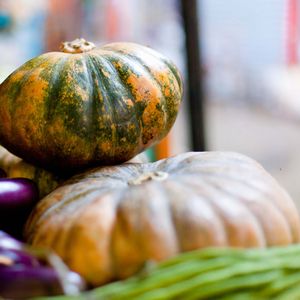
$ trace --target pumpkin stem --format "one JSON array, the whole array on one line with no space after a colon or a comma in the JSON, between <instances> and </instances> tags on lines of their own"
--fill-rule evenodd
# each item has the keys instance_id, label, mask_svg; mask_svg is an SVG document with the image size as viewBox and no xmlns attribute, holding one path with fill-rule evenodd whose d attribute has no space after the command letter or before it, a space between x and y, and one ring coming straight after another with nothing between
<instances>
[{"instance_id":1,"label":"pumpkin stem","mask_svg":"<svg viewBox=\"0 0 300 300\"><path fill-rule=\"evenodd\" d=\"M129 181L128 182L129 185L138 185L143 183L144 182L153 180L157 181L161 181L165 180L168 176L168 173L161 171L156 171L144 174L143 174L139 177Z\"/></svg>"},{"instance_id":2,"label":"pumpkin stem","mask_svg":"<svg viewBox=\"0 0 300 300\"><path fill-rule=\"evenodd\" d=\"M95 48L96 47L94 43L86 41L86 40L82 38L78 38L70 42L63 42L60 47L60 51L67 53L81 53L89 51Z\"/></svg>"}]
</instances>

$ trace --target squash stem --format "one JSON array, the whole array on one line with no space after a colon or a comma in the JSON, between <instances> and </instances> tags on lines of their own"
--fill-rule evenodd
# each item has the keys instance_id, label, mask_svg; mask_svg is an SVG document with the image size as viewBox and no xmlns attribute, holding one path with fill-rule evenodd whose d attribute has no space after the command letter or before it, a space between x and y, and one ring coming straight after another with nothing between
<instances>
[{"instance_id":1,"label":"squash stem","mask_svg":"<svg viewBox=\"0 0 300 300\"><path fill-rule=\"evenodd\" d=\"M82 38L78 38L70 42L63 42L60 47L60 51L73 54L87 52L95 48L96 47L94 43L86 41L86 40Z\"/></svg>"}]
</instances>

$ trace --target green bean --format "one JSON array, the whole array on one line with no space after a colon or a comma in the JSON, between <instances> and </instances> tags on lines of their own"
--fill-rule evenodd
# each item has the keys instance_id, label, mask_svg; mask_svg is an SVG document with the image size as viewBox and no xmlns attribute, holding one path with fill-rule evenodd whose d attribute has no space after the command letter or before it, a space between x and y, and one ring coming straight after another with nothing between
<instances>
[{"instance_id":1,"label":"green bean","mask_svg":"<svg viewBox=\"0 0 300 300\"><path fill-rule=\"evenodd\" d=\"M210 287L212 284L217 286L229 279L236 273L236 275L243 274L242 269L237 268L235 266L231 268L234 271L229 271L226 269L220 271L212 272L194 277L189 280L179 282L175 284L161 289L162 290L156 289L154 290L153 295L149 296L145 299L149 299L157 297L160 299L173 299L173 297L181 297L186 300L187 294L197 289L203 290ZM269 272L274 272L271 266L266 270L272 270ZM159 295L163 295L165 294L169 295L164 298L162 296L158 297ZM126 294L124 299L126 299L129 295ZM248 272L252 273L252 270L248 270ZM258 276L257 272L254 276ZM255 269L256 265L252 268ZM232 283L234 285L234 279ZM275 274L278 276L278 273ZM142 296L141 299L144 299ZM246 275L245 278L246 281Z\"/></svg>"},{"instance_id":2,"label":"green bean","mask_svg":"<svg viewBox=\"0 0 300 300\"><path fill-rule=\"evenodd\" d=\"M287 273L281 278L277 280L276 280L269 285L263 290L259 293L259 295L266 296L273 296L280 293L289 288L295 285L299 285L300 287L300 273L296 272L298 273Z\"/></svg>"},{"instance_id":3,"label":"green bean","mask_svg":"<svg viewBox=\"0 0 300 300\"><path fill-rule=\"evenodd\" d=\"M300 244L293 244L295 245L284 246L280 246L265 248L263 249L259 248L255 248L242 251L241 254L245 259L257 259L261 260L261 259L270 257L279 256L283 256L300 255Z\"/></svg>"},{"instance_id":4,"label":"green bean","mask_svg":"<svg viewBox=\"0 0 300 300\"><path fill-rule=\"evenodd\" d=\"M244 290L246 291L240 291L233 293L229 293L223 296L218 297L218 300L266 300L267 298L260 296L256 295L253 291L249 290ZM215 297L211 297L210 300L215 300Z\"/></svg>"},{"instance_id":5,"label":"green bean","mask_svg":"<svg viewBox=\"0 0 300 300\"><path fill-rule=\"evenodd\" d=\"M211 284L204 287L200 286L196 289L192 289L192 293L183 293L179 290L176 291L173 287L162 289L157 289L150 292L144 294L139 297L129 299L142 300L158 300L181 299L187 300L194 299L208 299L209 297L222 295L225 292L232 290L237 290L243 287L256 287L260 285L264 285L267 283L280 276L280 272L269 271L269 272L258 275L245 276L245 278L231 278L226 281L222 282L215 282Z\"/></svg>"},{"instance_id":6,"label":"green bean","mask_svg":"<svg viewBox=\"0 0 300 300\"><path fill-rule=\"evenodd\" d=\"M213 296L219 296L225 293L232 291L237 291L243 288L259 288L269 283L278 278L282 278L282 271L276 270L272 270L270 271L264 272L260 274L256 274L234 277L228 279L220 282L214 282L208 285L199 287L194 289L189 293L184 295L183 299L187 300L206 299Z\"/></svg>"},{"instance_id":7,"label":"green bean","mask_svg":"<svg viewBox=\"0 0 300 300\"><path fill-rule=\"evenodd\" d=\"M300 298L300 286L297 284L294 288L290 288L284 292L279 294L279 295L272 297L272 300L299 300Z\"/></svg>"},{"instance_id":8,"label":"green bean","mask_svg":"<svg viewBox=\"0 0 300 300\"><path fill-rule=\"evenodd\" d=\"M228 257L232 256L235 258L233 253L237 253L241 252L241 249L227 248L218 248L214 247L216 248L204 248L200 250L196 250L183 253L180 254L171 258L171 259L165 261L159 264L159 268L163 268L171 266L179 263L183 261L187 262L190 260L205 260L221 257L219 256L224 256Z\"/></svg>"},{"instance_id":9,"label":"green bean","mask_svg":"<svg viewBox=\"0 0 300 300\"><path fill-rule=\"evenodd\" d=\"M300 254L300 244L295 244L297 245L284 246L265 248L264 249L260 248L247 249L235 248L207 248L205 249L192 251L178 255L165 262L164 262L159 265L160 269L174 265L178 264L182 261L188 262L190 260L207 260L218 257L222 256L231 257L237 260L247 259L248 260L253 260L265 258L278 256L278 257L294 255Z\"/></svg>"},{"instance_id":10,"label":"green bean","mask_svg":"<svg viewBox=\"0 0 300 300\"><path fill-rule=\"evenodd\" d=\"M138 294L146 292L152 289L156 289L165 286L170 286L174 283L183 282L187 280L191 280L191 277L210 271L214 271L217 269L221 269L232 264L233 260L226 257L220 257L220 258L199 263L196 262L176 265L171 268L161 270L161 272L156 275L152 274L146 278L136 282L137 283L134 289L131 288L131 286L126 286L126 282L125 280L123 289L112 289L110 296L122 294L123 297L127 297L127 299L130 299Z\"/></svg>"},{"instance_id":11,"label":"green bean","mask_svg":"<svg viewBox=\"0 0 300 300\"><path fill-rule=\"evenodd\" d=\"M104 298L104 299L109 298L109 299L117 295L126 293L128 291L135 290L138 285L139 287L139 279L135 277L131 280L121 281L105 285L105 286L98 288L95 289L89 292L90 296L96 298L94 299L101 297L101 299Z\"/></svg>"},{"instance_id":12,"label":"green bean","mask_svg":"<svg viewBox=\"0 0 300 300\"><path fill-rule=\"evenodd\" d=\"M202 289L207 285L217 282L221 282L229 278L238 275L249 274L265 271L272 270L280 265L282 261L278 259L265 263L259 263L261 262L255 264L247 262L243 262L229 267L218 270L212 270L192 277L185 280L172 280L173 284L166 285L160 284L154 284L151 286L147 286L147 280L144 281L144 285L138 287L134 289L128 289L127 292L122 293L118 293L118 297L124 297L124 299L132 299L133 297L146 292L150 290L162 288L163 291L160 291L160 293L165 294L164 290L168 290L168 297L172 297L192 291L198 287ZM176 277L174 273L173 277ZM164 296L167 300L166 296Z\"/></svg>"}]
</instances>

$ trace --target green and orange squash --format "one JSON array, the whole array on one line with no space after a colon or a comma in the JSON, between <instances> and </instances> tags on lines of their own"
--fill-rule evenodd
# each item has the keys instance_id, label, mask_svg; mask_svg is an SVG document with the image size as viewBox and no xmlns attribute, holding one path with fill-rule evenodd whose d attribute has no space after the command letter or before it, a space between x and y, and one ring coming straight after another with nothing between
<instances>
[{"instance_id":1,"label":"green and orange squash","mask_svg":"<svg viewBox=\"0 0 300 300\"><path fill-rule=\"evenodd\" d=\"M51 52L43 54L27 62L10 75L0 86L0 143L11 152L31 163L52 170L68 173L88 167L98 165L118 164L127 161L145 149L161 140L169 131L175 121L182 96L182 82L177 68L171 61L152 49L133 43L115 43L96 48L92 43L79 39L62 45L61 52Z\"/></svg>"},{"instance_id":2,"label":"green and orange squash","mask_svg":"<svg viewBox=\"0 0 300 300\"><path fill-rule=\"evenodd\" d=\"M70 179L40 201L28 220L25 230L27 241L33 245L51 248L75 271L80 273L89 282L96 286L112 280L127 277L139 271L148 260L159 261L164 260L179 253L209 246L230 247L266 247L278 245L286 245L300 242L300 222L296 207L286 191L255 161L241 154L226 152L210 152L196 153L190 152L152 163L133 164L96 168Z\"/></svg>"}]
</instances>

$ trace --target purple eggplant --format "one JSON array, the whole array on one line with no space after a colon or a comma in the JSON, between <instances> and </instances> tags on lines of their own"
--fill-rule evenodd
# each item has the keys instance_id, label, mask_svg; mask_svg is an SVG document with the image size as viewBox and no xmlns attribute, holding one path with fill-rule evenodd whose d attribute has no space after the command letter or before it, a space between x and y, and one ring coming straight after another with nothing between
<instances>
[{"instance_id":1,"label":"purple eggplant","mask_svg":"<svg viewBox=\"0 0 300 300\"><path fill-rule=\"evenodd\" d=\"M5 233L0 231L0 299L26 299L38 296L48 296L64 294L78 294L85 286L83 281L79 275L70 271L58 256L44 249L37 249L19 242Z\"/></svg>"},{"instance_id":2,"label":"purple eggplant","mask_svg":"<svg viewBox=\"0 0 300 300\"><path fill-rule=\"evenodd\" d=\"M37 267L33 268L25 267L9 267L0 270L0 296L6 299L27 299L32 297L41 296L48 296L64 294L64 292L56 271L52 267Z\"/></svg>"},{"instance_id":3,"label":"purple eggplant","mask_svg":"<svg viewBox=\"0 0 300 300\"><path fill-rule=\"evenodd\" d=\"M35 257L29 253L23 250L17 249L9 249L1 247L0 248L0 271L8 267L32 267L42 266L41 262Z\"/></svg>"},{"instance_id":4,"label":"purple eggplant","mask_svg":"<svg viewBox=\"0 0 300 300\"><path fill-rule=\"evenodd\" d=\"M38 189L35 183L29 179L23 178L0 178L0 229L5 231L14 236L18 238L22 238L22 232L24 224L26 220L32 209L37 202L39 198Z\"/></svg>"},{"instance_id":5,"label":"purple eggplant","mask_svg":"<svg viewBox=\"0 0 300 300\"><path fill-rule=\"evenodd\" d=\"M26 207L30 206L38 200L38 190L36 184L32 180L25 178L0 178L0 198L1 208L9 210L21 207Z\"/></svg>"}]
</instances>

